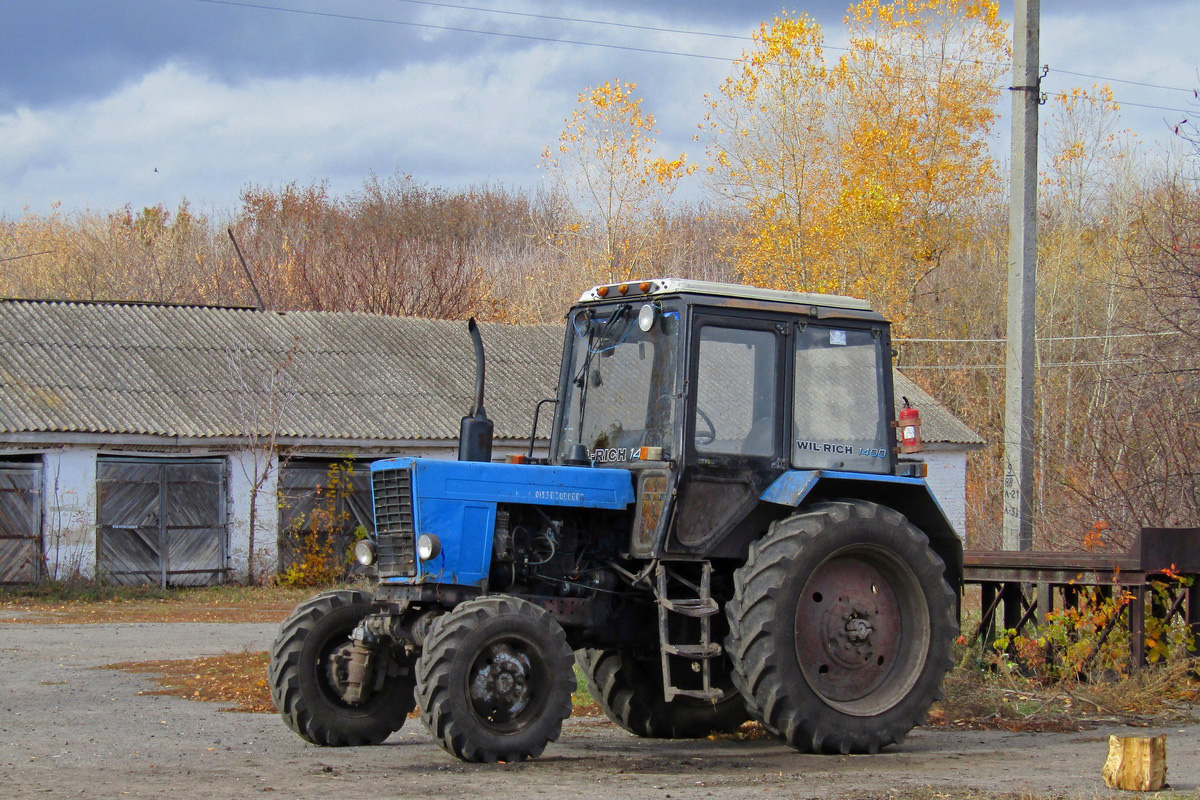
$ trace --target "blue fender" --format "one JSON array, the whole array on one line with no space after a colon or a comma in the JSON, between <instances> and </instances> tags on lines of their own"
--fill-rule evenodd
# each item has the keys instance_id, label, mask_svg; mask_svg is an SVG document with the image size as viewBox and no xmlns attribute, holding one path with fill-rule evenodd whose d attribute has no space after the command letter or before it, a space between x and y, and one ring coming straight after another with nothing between
<instances>
[{"instance_id":1,"label":"blue fender","mask_svg":"<svg viewBox=\"0 0 1200 800\"><path fill-rule=\"evenodd\" d=\"M926 534L934 551L941 557L946 566L946 577L954 587L960 586L962 573L962 541L925 480L918 478L827 470L789 470L778 477L760 496L763 501L796 508L813 501L850 498L866 500L890 507L904 514L910 522Z\"/></svg>"}]
</instances>

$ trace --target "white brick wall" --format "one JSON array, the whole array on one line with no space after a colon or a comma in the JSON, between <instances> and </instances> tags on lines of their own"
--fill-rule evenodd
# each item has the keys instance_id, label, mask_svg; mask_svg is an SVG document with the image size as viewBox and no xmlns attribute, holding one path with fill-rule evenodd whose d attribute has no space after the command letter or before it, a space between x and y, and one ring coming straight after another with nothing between
<instances>
[{"instance_id":1,"label":"white brick wall","mask_svg":"<svg viewBox=\"0 0 1200 800\"><path fill-rule=\"evenodd\" d=\"M229 454L228 482L229 500L227 522L230 537L228 553L232 581L246 581L250 546L250 527L251 505L256 503L254 544L255 578L262 579L274 574L278 558L277 548L279 511L277 495L279 463L277 458L268 456L261 451L244 450ZM254 486L256 479L262 482L256 494Z\"/></svg>"},{"instance_id":2,"label":"white brick wall","mask_svg":"<svg viewBox=\"0 0 1200 800\"><path fill-rule=\"evenodd\" d=\"M43 547L49 579L63 580L78 576L91 577L96 574L96 508L97 449L67 447L48 451L43 456Z\"/></svg>"},{"instance_id":3,"label":"white brick wall","mask_svg":"<svg viewBox=\"0 0 1200 800\"><path fill-rule=\"evenodd\" d=\"M966 476L967 454L963 450L927 450L920 455L928 466L927 483L965 546L966 528Z\"/></svg>"}]
</instances>

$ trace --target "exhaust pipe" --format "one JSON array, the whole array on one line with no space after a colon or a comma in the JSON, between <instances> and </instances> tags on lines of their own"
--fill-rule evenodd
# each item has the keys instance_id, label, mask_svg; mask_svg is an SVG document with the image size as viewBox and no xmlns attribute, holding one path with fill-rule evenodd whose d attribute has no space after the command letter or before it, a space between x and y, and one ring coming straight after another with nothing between
<instances>
[{"instance_id":1,"label":"exhaust pipe","mask_svg":"<svg viewBox=\"0 0 1200 800\"><path fill-rule=\"evenodd\" d=\"M482 338L476 321L472 316L468 323L468 328L473 340L476 363L476 387L475 403L469 415L461 418L458 461L491 462L494 425L487 417L484 407L485 360Z\"/></svg>"}]
</instances>

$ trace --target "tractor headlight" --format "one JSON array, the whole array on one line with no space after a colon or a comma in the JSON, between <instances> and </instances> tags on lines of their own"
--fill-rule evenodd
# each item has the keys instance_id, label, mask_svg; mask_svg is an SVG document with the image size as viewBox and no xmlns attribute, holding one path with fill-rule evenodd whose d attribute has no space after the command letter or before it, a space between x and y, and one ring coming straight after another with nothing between
<instances>
[{"instance_id":1,"label":"tractor headlight","mask_svg":"<svg viewBox=\"0 0 1200 800\"><path fill-rule=\"evenodd\" d=\"M422 561L428 561L433 559L440 555L442 548L441 543L437 536L429 534L423 534L418 538L417 545L417 552L418 558Z\"/></svg>"},{"instance_id":2,"label":"tractor headlight","mask_svg":"<svg viewBox=\"0 0 1200 800\"><path fill-rule=\"evenodd\" d=\"M657 316L657 310L653 304L647 303L641 307L638 316L638 326L641 331L648 332L652 329Z\"/></svg>"},{"instance_id":3,"label":"tractor headlight","mask_svg":"<svg viewBox=\"0 0 1200 800\"><path fill-rule=\"evenodd\" d=\"M377 547L374 541L370 539L363 539L356 543L354 550L356 560L363 566L370 566L375 563L377 556Z\"/></svg>"}]
</instances>

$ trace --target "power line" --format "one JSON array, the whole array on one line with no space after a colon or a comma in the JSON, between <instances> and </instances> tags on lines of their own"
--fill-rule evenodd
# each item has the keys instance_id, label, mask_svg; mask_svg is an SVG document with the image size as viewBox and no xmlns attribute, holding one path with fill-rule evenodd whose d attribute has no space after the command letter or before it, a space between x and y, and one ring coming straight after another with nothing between
<instances>
[{"instance_id":1,"label":"power line","mask_svg":"<svg viewBox=\"0 0 1200 800\"><path fill-rule=\"evenodd\" d=\"M736 63L737 58L642 47L487 30L390 19L286 7L249 2L245 0L189 0L193 2L334 19L456 32L559 44L564 44L658 55L664 55L730 63ZM487 11L473 7L438 3L427 0L396 0L400 2L410 2L474 10ZM701 32L655 28L650 26L627 26L648 30L699 35L717 35ZM967 63L984 63L1002 67L1004 64L967 59L946 58L945 60ZM558 17L552 17L558 20L600 24L611 24L598 21ZM899 79L907 83L929 83L926 79L906 77ZM850 52L850 48L821 45L821 49ZM967 86L959 81L946 80L938 82L945 85ZM520 16L542 16L515 12L496 12ZM726 38L754 41L751 37L730 36ZM1002 84L993 84L992 89L1003 90L1008 87ZM917 57L931 59L937 57Z\"/></svg>"},{"instance_id":2,"label":"power line","mask_svg":"<svg viewBox=\"0 0 1200 800\"><path fill-rule=\"evenodd\" d=\"M396 2L473 11L509 16L603 26L654 32L719 38L747 42L754 41L754 37L705 31L668 28L583 18L537 14L425 0L390 0ZM1148 88L1195 94L1195 88L1172 86L1052 68L1048 71L1066 75ZM822 44L823 49L845 52L850 52L850 48ZM989 66L1009 66L1008 62L977 62ZM1179 110L1154 106L1137 106L1172 111ZM970 59L952 59L966 62ZM1138 105L1131 102L1125 105Z\"/></svg>"},{"instance_id":3,"label":"power line","mask_svg":"<svg viewBox=\"0 0 1200 800\"><path fill-rule=\"evenodd\" d=\"M729 62L734 59L704 54L671 51L658 49L538 36L527 34L511 33L397 20L303 9L298 9L232 0L192 0L193 2L297 14L309 16L410 27L458 32L561 44L565 44L659 55L666 55Z\"/></svg>"},{"instance_id":4,"label":"power line","mask_svg":"<svg viewBox=\"0 0 1200 800\"><path fill-rule=\"evenodd\" d=\"M1124 101L1114 98L1114 101L1120 106L1125 106L1156 110L1168 111L1183 114L1189 114L1196 113L1196 110L1190 110L1136 103Z\"/></svg>"},{"instance_id":5,"label":"power line","mask_svg":"<svg viewBox=\"0 0 1200 800\"><path fill-rule=\"evenodd\" d=\"M1126 80L1118 78L1081 73L1047 67L1047 74L1056 73L1088 78L1111 83L1118 83L1157 89L1192 93L1196 90L1179 87L1173 87ZM1195 110L1191 110L1126 101L1114 96L1113 101L1116 105L1186 114L1195 113Z\"/></svg>"},{"instance_id":6,"label":"power line","mask_svg":"<svg viewBox=\"0 0 1200 800\"><path fill-rule=\"evenodd\" d=\"M1118 334L1105 334L1055 337L1036 337L1037 342L1076 341L1104 339L1137 338L1180 335L1178 331ZM951 343L1002 344L1006 342L1006 338L964 339L917 338L898 338L891 340L895 343Z\"/></svg>"},{"instance_id":7,"label":"power line","mask_svg":"<svg viewBox=\"0 0 1200 800\"><path fill-rule=\"evenodd\" d=\"M453 26L286 7L236 0L190 0L194 2L369 23L383 24L560 44L733 63L739 59L714 55L626 45ZM694 30L667 28L574 17L547 15L423 0L391 0L398 2L518 17L603 26L662 33L707 37L749 42L754 41L753 37ZM1162 85L1054 68L1051 72L1109 82L1180 92L1195 92L1187 88ZM1184 114L1193 113L1186 109L1138 103L1113 98L1118 105ZM1009 66L1005 63L949 58L945 60L996 66ZM821 44L823 50L850 52L850 48ZM1012 88L1002 85L992 87L1001 90Z\"/></svg>"},{"instance_id":8,"label":"power line","mask_svg":"<svg viewBox=\"0 0 1200 800\"><path fill-rule=\"evenodd\" d=\"M1055 68L1052 68L1048 71L1079 77L1116 83L1120 83L1148 88L1182 92L1190 94L1194 94L1196 90L1192 88L1169 86L1129 80L1111 77L1088 74Z\"/></svg>"},{"instance_id":9,"label":"power line","mask_svg":"<svg viewBox=\"0 0 1200 800\"><path fill-rule=\"evenodd\" d=\"M0 263L3 263L41 255L50 254L56 252L53 250L46 251L43 251L20 254L13 256L2 258L0 258Z\"/></svg>"},{"instance_id":10,"label":"power line","mask_svg":"<svg viewBox=\"0 0 1200 800\"><path fill-rule=\"evenodd\" d=\"M1063 362L1045 362L1036 364L1035 369L1074 367L1102 367L1137 364L1143 364L1145 359L1114 359L1112 360L1098 360ZM1005 370L1005 364L994 365L986 364L959 364L955 365L933 364L918 365L902 364L896 364L896 368L902 372L915 369L934 370Z\"/></svg>"},{"instance_id":11,"label":"power line","mask_svg":"<svg viewBox=\"0 0 1200 800\"><path fill-rule=\"evenodd\" d=\"M463 5L425 0L390 0L394 2L480 12L501 15L535 19L604 26L653 32L689 35L744 41L753 41L752 37L705 31L665 28L591 19L548 15Z\"/></svg>"},{"instance_id":12,"label":"power line","mask_svg":"<svg viewBox=\"0 0 1200 800\"><path fill-rule=\"evenodd\" d=\"M247 2L243 0L190 0L196 2L354 21L404 26L465 33L612 49L722 61L730 63L736 62L738 58L593 42L433 24L292 8ZM754 37L693 30L665 28L580 18L545 15L422 0L390 0L392 1L528 18L607 26L664 33L710 37L749 42L755 41ZM921 60L939 60L999 67L1008 67L1007 62L990 62L972 58L957 58L945 56L912 56ZM822 44L819 49L850 53L853 48ZM1003 89L1008 87L997 84L992 88Z\"/></svg>"},{"instance_id":13,"label":"power line","mask_svg":"<svg viewBox=\"0 0 1200 800\"><path fill-rule=\"evenodd\" d=\"M394 2L470 11L516 17L601 26L661 33L718 38L746 42L754 42L754 37L741 35L625 23L594 19L540 14L425 0L390 0ZM1196 89L1165 85L1078 72L1051 67L1049 72L1135 86L1194 94ZM823 49L846 52L850 52L850 48L822 44ZM977 62L989 66L1009 66L1008 62ZM1177 110L1155 106L1137 106L1172 111ZM970 59L952 59L966 62ZM1131 102L1125 105L1138 105Z\"/></svg>"},{"instance_id":14,"label":"power line","mask_svg":"<svg viewBox=\"0 0 1200 800\"><path fill-rule=\"evenodd\" d=\"M736 63L737 58L616 44L469 28L313 10L300 9L249 2L245 0L190 0L193 2L343 20L456 32L559 44L564 44L658 55L664 55L730 63ZM712 35L706 33L654 28L649 26L629 26L649 30L700 35ZM908 83L929 83L925 79L904 77L899 80ZM821 49L850 52L850 48L821 45ZM946 80L939 82L946 85L967 86L959 81ZM973 59L947 59L964 63L986 63ZM424 0L398 0L402 2L426 2L431 5L447 5ZM565 18L553 18L566 21L597 22L589 20ZM991 87L998 90L1008 88L1001 84L995 84ZM475 7L459 6L449 6L471 10ZM513 15L526 16L520 12L505 12ZM747 41L752 41L751 37L739 37ZM1005 66L996 62L993 66Z\"/></svg>"}]
</instances>

